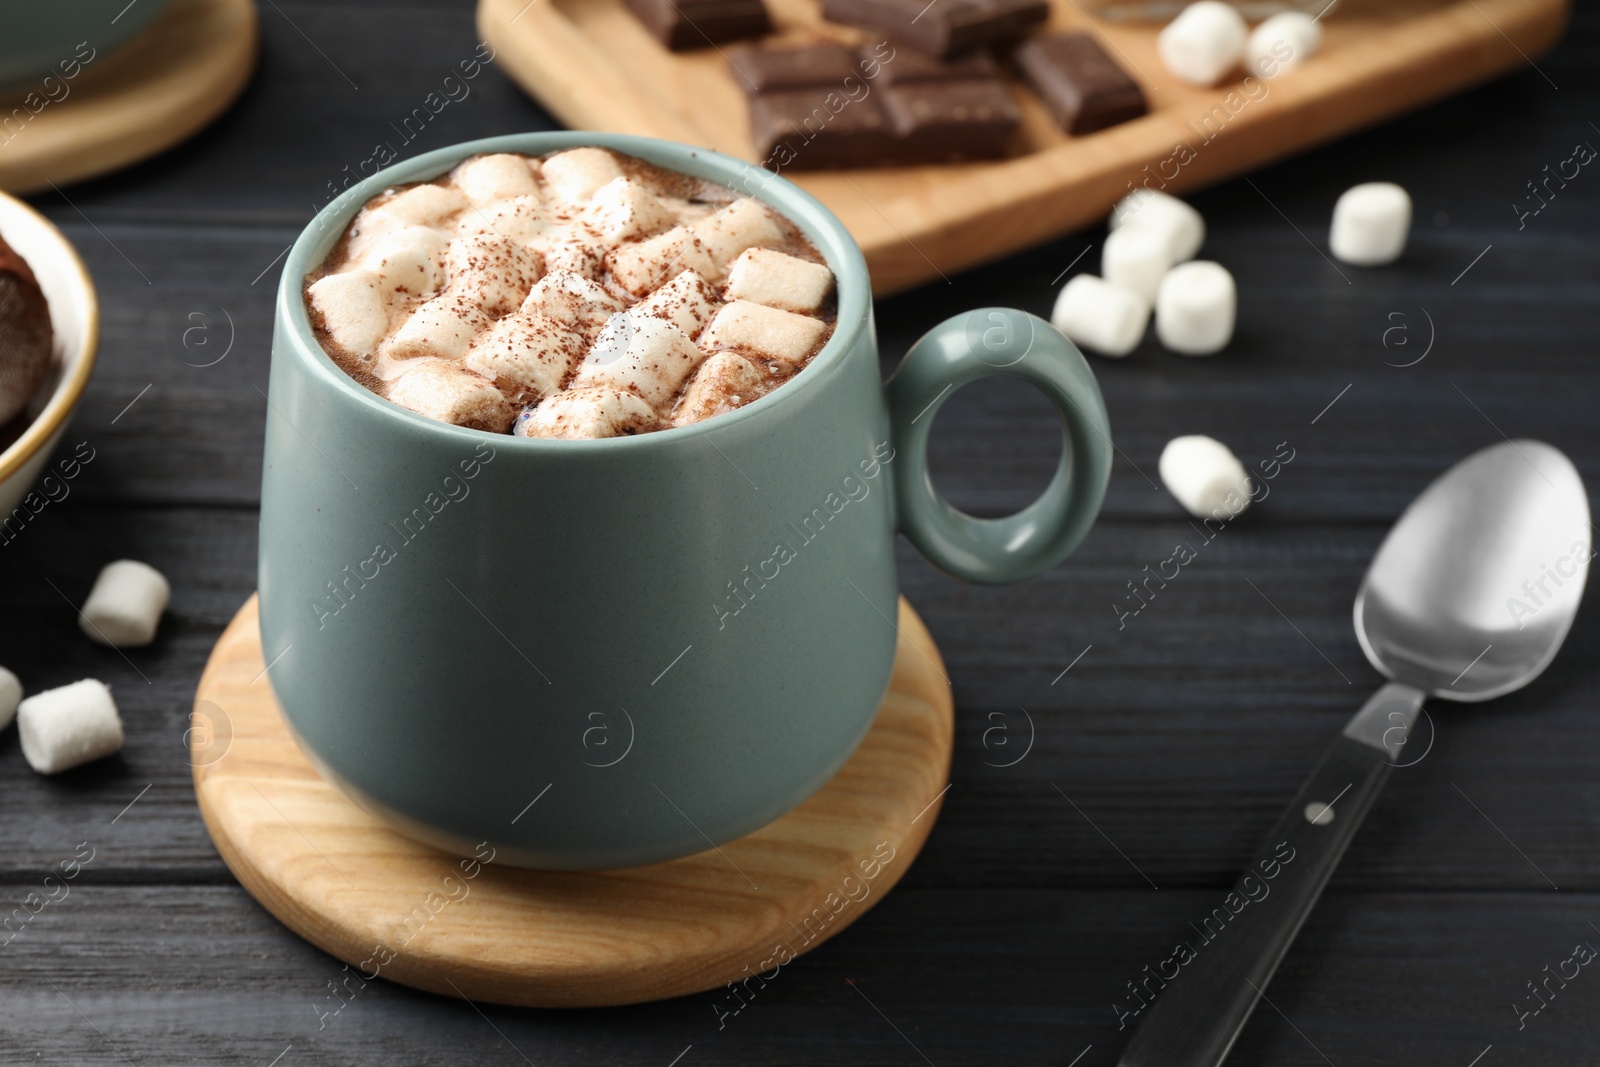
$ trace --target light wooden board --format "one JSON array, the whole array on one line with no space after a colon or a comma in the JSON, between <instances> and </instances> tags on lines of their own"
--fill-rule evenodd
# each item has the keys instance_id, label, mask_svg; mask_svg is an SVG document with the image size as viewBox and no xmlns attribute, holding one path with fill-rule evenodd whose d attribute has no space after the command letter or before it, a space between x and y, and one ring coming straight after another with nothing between
<instances>
[{"instance_id":1,"label":"light wooden board","mask_svg":"<svg viewBox=\"0 0 1600 1067\"><path fill-rule=\"evenodd\" d=\"M1073 0L1055 0L1050 29L1092 29L1144 88L1152 113L1139 120L1076 139L1060 133L1028 90L1015 89L1025 122L1014 157L992 163L788 174L832 208L863 247L879 295L931 281L1095 222L1132 186L1152 174L1174 193L1232 176L1441 97L1526 63L1556 40L1567 21L1567 0L1347 0L1326 18L1324 49L1303 66L1269 81L1198 90L1167 74L1155 52L1156 25L1091 21ZM498 64L571 128L649 135L706 146L754 161L742 93L717 49L670 54L638 25L620 0L479 0L479 31L496 48ZM767 0L784 40L857 39L853 30L821 22L817 0Z\"/></svg>"},{"instance_id":2,"label":"light wooden board","mask_svg":"<svg viewBox=\"0 0 1600 1067\"><path fill-rule=\"evenodd\" d=\"M167 11L123 47L94 56L72 79L55 78L47 95L41 84L0 96L0 120L11 120L0 128L0 188L13 192L27 192L107 173L156 154L192 136L220 115L242 91L254 69L258 46L257 12L253 0L173 0Z\"/></svg>"},{"instance_id":3,"label":"light wooden board","mask_svg":"<svg viewBox=\"0 0 1600 1067\"><path fill-rule=\"evenodd\" d=\"M217 850L248 891L293 931L356 968L429 991L498 1003L550 1007L628 1004L703 991L781 967L785 950L798 955L837 934L877 903L906 872L936 820L948 777L953 738L953 701L938 650L915 612L901 599L897 656L890 685L871 731L847 765L819 792L777 822L721 848L661 865L606 872L537 872L468 864L411 841L376 821L317 775L287 732L264 675L256 598L250 598L220 638L199 684L190 739L197 801Z\"/></svg>"}]
</instances>

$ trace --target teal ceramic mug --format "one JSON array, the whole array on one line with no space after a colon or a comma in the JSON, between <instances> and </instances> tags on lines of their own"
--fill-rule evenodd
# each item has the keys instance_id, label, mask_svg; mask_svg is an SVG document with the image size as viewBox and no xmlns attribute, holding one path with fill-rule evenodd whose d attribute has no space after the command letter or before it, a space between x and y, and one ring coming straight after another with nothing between
<instances>
[{"instance_id":1,"label":"teal ceramic mug","mask_svg":"<svg viewBox=\"0 0 1600 1067\"><path fill-rule=\"evenodd\" d=\"M887 386L880 380L867 266L842 224L799 187L737 159L683 145L629 136L564 132L517 135L457 145L394 166L353 187L325 208L289 252L278 294L265 446L259 568L262 640L272 686L295 737L320 770L364 807L415 839L460 854L487 840L507 863L535 868L586 869L639 865L686 855L755 830L802 802L842 766L869 729L896 655L896 529L946 572L982 583L1014 582L1050 568L1076 546L1098 514L1110 467L1110 432L1096 381L1080 353L1047 323L1018 311L986 309L954 317L919 340ZM823 351L795 378L747 407L692 426L615 439L563 441L493 435L429 420L377 397L347 377L317 346L301 289L363 202L390 185L434 178L477 152L543 153L581 145L604 146L753 195L797 223L838 278L838 326ZM1060 411L1065 442L1056 476L1037 502L1010 518L980 521L955 510L932 487L924 450L939 407L962 384L993 374L1020 378L1042 389Z\"/></svg>"}]
</instances>

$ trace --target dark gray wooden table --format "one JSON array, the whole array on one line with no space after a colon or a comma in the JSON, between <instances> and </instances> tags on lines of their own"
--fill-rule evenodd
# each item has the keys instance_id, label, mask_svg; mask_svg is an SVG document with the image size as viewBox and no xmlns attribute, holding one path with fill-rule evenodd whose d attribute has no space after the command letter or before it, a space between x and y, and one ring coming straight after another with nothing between
<instances>
[{"instance_id":1,"label":"dark gray wooden table","mask_svg":"<svg viewBox=\"0 0 1600 1067\"><path fill-rule=\"evenodd\" d=\"M492 65L407 144L396 128L476 45L470 4L265 2L262 67L238 106L195 141L123 174L32 198L81 248L102 294L104 325L99 367L67 442L89 441L96 456L61 499L0 550L0 658L35 690L92 675L114 685L129 733L121 757L48 780L27 770L12 732L0 736L0 913L12 912L87 841L94 861L0 947L0 1062L214 1064L882 1064L1115 1063L1135 982L1207 913L1347 716L1377 683L1352 634L1349 606L1369 557L1406 501L1458 457L1510 435L1548 439L1600 485L1600 172L1588 166L1518 225L1529 190L1581 143L1600 144L1600 12L1583 9L1557 51L1467 95L1193 197L1211 227L1205 253L1233 270L1241 293L1237 339L1216 359L1183 360L1149 342L1124 362L1096 360L1120 450L1101 522L1073 558L1034 584L991 590L947 580L902 546L902 585L942 645L959 703L953 781L931 842L899 888L845 934L798 961L720 1028L713 994L622 1010L557 1013L470 1006L376 981L346 1003L329 993L341 965L282 928L237 885L211 846L195 807L183 738L196 679L219 631L254 588L258 486L276 261L340 176L387 140L403 154L552 123ZM1600 970L1585 967L1533 1016L1530 988L1586 942L1600 947L1600 720L1595 653L1600 619L1590 603L1557 663L1530 689L1487 706L1436 706L1428 754L1396 775L1234 1052L1239 1065L1573 1065L1600 1061ZM936 476L957 503L982 516L1016 510L1048 480L1058 440L1047 403L1024 387L992 382L954 397L938 420ZM925 328L951 310L1005 303L1048 315L1057 275L1104 234L1096 229L878 304L885 372ZM1293 449L1265 501L1206 545L1152 478L1165 440L1195 431L1224 438L1248 464ZM124 555L151 561L173 579L174 601L155 645L124 656L81 639L73 612L101 563ZM1332 265L1320 251L1337 193L1372 178L1401 181L1417 204L1410 246L1401 264L1369 272ZM1113 606L1182 540L1199 556L1122 627ZM210 317L209 348L182 339L195 311Z\"/></svg>"}]
</instances>

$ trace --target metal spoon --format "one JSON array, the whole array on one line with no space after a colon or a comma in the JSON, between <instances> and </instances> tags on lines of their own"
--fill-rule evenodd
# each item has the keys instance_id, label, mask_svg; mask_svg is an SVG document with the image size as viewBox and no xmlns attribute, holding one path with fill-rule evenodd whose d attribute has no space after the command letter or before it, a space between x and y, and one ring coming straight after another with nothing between
<instances>
[{"instance_id":1,"label":"metal spoon","mask_svg":"<svg viewBox=\"0 0 1600 1067\"><path fill-rule=\"evenodd\" d=\"M1524 439L1482 449L1441 475L1409 506L1377 552L1354 603L1354 629L1369 660L1389 680L1356 714L1293 801L1229 896L1196 927L1201 936L1186 941L1143 983L1151 1003L1120 1061L1120 1067L1214 1067L1225 1059L1280 962L1383 786L1426 697L1471 702L1491 699L1525 686L1542 672L1559 650L1579 606L1591 554L1589 505L1581 479L1568 457L1550 445Z\"/></svg>"}]
</instances>

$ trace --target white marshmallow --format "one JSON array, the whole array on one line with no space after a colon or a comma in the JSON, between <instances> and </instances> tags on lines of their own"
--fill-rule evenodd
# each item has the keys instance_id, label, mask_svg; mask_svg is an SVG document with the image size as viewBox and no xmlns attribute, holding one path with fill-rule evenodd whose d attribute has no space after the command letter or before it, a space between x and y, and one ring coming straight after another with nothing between
<instances>
[{"instance_id":1,"label":"white marshmallow","mask_svg":"<svg viewBox=\"0 0 1600 1067\"><path fill-rule=\"evenodd\" d=\"M452 240L446 253L445 269L451 293L473 300L488 316L496 318L511 313L522 303L541 273L540 256L536 251L505 236L490 233Z\"/></svg>"},{"instance_id":2,"label":"white marshmallow","mask_svg":"<svg viewBox=\"0 0 1600 1067\"><path fill-rule=\"evenodd\" d=\"M409 225L434 226L468 207L469 203L466 197L454 189L435 184L420 184L407 189L374 209Z\"/></svg>"},{"instance_id":3,"label":"white marshmallow","mask_svg":"<svg viewBox=\"0 0 1600 1067\"><path fill-rule=\"evenodd\" d=\"M1146 188L1132 191L1114 207L1109 226L1112 231L1135 227L1160 233L1167 241L1172 263L1179 263L1193 258L1203 243L1205 235L1205 224L1199 213L1188 204L1168 194Z\"/></svg>"},{"instance_id":4,"label":"white marshmallow","mask_svg":"<svg viewBox=\"0 0 1600 1067\"><path fill-rule=\"evenodd\" d=\"M1289 11L1272 15L1257 26L1248 39L1245 50L1245 64L1248 71L1264 78L1272 78L1304 62L1319 50L1322 38L1322 27L1313 17L1302 12Z\"/></svg>"},{"instance_id":5,"label":"white marshmallow","mask_svg":"<svg viewBox=\"0 0 1600 1067\"><path fill-rule=\"evenodd\" d=\"M828 267L765 248L749 248L734 260L727 283L727 297L733 300L745 300L796 313L807 314L816 312L833 286L833 276Z\"/></svg>"},{"instance_id":6,"label":"white marshmallow","mask_svg":"<svg viewBox=\"0 0 1600 1067\"><path fill-rule=\"evenodd\" d=\"M1335 206L1330 233L1330 251L1338 259L1357 266L1377 266L1395 261L1402 253L1406 244L1412 211L1411 198L1401 186L1386 181L1356 185L1341 195Z\"/></svg>"},{"instance_id":7,"label":"white marshmallow","mask_svg":"<svg viewBox=\"0 0 1600 1067\"><path fill-rule=\"evenodd\" d=\"M754 199L743 198L699 221L690 224L689 228L700 240L711 259L719 276L747 248L781 243L785 235L766 206Z\"/></svg>"},{"instance_id":8,"label":"white marshmallow","mask_svg":"<svg viewBox=\"0 0 1600 1067\"><path fill-rule=\"evenodd\" d=\"M584 217L590 229L603 240L614 245L626 240L652 235L674 224L676 220L672 212L643 183L624 177L619 177L609 182L594 193L585 210Z\"/></svg>"},{"instance_id":9,"label":"white marshmallow","mask_svg":"<svg viewBox=\"0 0 1600 1067\"><path fill-rule=\"evenodd\" d=\"M1109 234L1103 247L1102 274L1106 281L1138 293L1148 303L1153 303L1162 280L1173 264L1169 237L1157 228L1133 225L1114 230Z\"/></svg>"},{"instance_id":10,"label":"white marshmallow","mask_svg":"<svg viewBox=\"0 0 1600 1067\"><path fill-rule=\"evenodd\" d=\"M469 237L484 233L496 233L522 244L532 243L546 232L548 222L542 202L538 196L531 195L508 198L483 205L476 205L461 216L455 231L458 237Z\"/></svg>"},{"instance_id":11,"label":"white marshmallow","mask_svg":"<svg viewBox=\"0 0 1600 1067\"><path fill-rule=\"evenodd\" d=\"M1235 282L1230 273L1220 265L1209 261L1193 261L1175 266L1162 281L1156 300L1156 332L1161 343L1172 351L1187 355L1209 355L1223 348L1231 338L1235 323L1237 299Z\"/></svg>"},{"instance_id":12,"label":"white marshmallow","mask_svg":"<svg viewBox=\"0 0 1600 1067\"><path fill-rule=\"evenodd\" d=\"M310 304L322 318L322 324L335 343L350 353L359 356L370 355L382 339L388 328L388 311L379 275L369 270L357 269L325 276L308 287L307 293Z\"/></svg>"},{"instance_id":13,"label":"white marshmallow","mask_svg":"<svg viewBox=\"0 0 1600 1067\"><path fill-rule=\"evenodd\" d=\"M746 301L736 300L725 305L715 316L698 341L705 350L735 349L755 358L778 359L800 364L813 354L826 328L821 320Z\"/></svg>"},{"instance_id":14,"label":"white marshmallow","mask_svg":"<svg viewBox=\"0 0 1600 1067\"><path fill-rule=\"evenodd\" d=\"M537 196L538 189L530 159L522 156L504 153L475 157L457 166L450 176L451 182L474 202L484 203L523 196Z\"/></svg>"},{"instance_id":15,"label":"white marshmallow","mask_svg":"<svg viewBox=\"0 0 1600 1067\"><path fill-rule=\"evenodd\" d=\"M122 747L124 736L119 714L108 687L97 680L87 679L40 693L21 701L17 710L17 722L22 753L32 769L41 774L53 774L114 754Z\"/></svg>"},{"instance_id":16,"label":"white marshmallow","mask_svg":"<svg viewBox=\"0 0 1600 1067\"><path fill-rule=\"evenodd\" d=\"M1218 0L1199 0L1185 9L1157 35L1157 52L1168 70L1182 80L1198 86L1213 86L1237 66L1243 55L1248 29L1246 22L1235 8Z\"/></svg>"},{"instance_id":17,"label":"white marshmallow","mask_svg":"<svg viewBox=\"0 0 1600 1067\"><path fill-rule=\"evenodd\" d=\"M410 226L384 235L370 245L361 258L361 265L377 275L380 289L387 299L401 291L413 296L425 296L435 291L445 279L440 264L447 242L442 234L430 227Z\"/></svg>"},{"instance_id":18,"label":"white marshmallow","mask_svg":"<svg viewBox=\"0 0 1600 1067\"><path fill-rule=\"evenodd\" d=\"M586 201L603 186L622 175L622 171L615 158L608 151L593 147L582 147L554 154L542 160L542 173L547 185L557 200L570 204Z\"/></svg>"},{"instance_id":19,"label":"white marshmallow","mask_svg":"<svg viewBox=\"0 0 1600 1067\"><path fill-rule=\"evenodd\" d=\"M760 387L764 379L763 373L747 360L733 352L720 352L707 358L691 380L673 414L672 421L675 426L688 425L739 407L742 402L742 395Z\"/></svg>"},{"instance_id":20,"label":"white marshmallow","mask_svg":"<svg viewBox=\"0 0 1600 1067\"><path fill-rule=\"evenodd\" d=\"M465 367L492 380L505 394L536 401L560 389L563 380L586 346L585 338L571 326L537 310L518 313L500 320L473 342L464 359Z\"/></svg>"},{"instance_id":21,"label":"white marshmallow","mask_svg":"<svg viewBox=\"0 0 1600 1067\"><path fill-rule=\"evenodd\" d=\"M103 567L80 613L80 627L87 636L99 643L118 648L148 645L154 638L161 617L170 599L170 587L166 578L152 566L133 560L118 560Z\"/></svg>"},{"instance_id":22,"label":"white marshmallow","mask_svg":"<svg viewBox=\"0 0 1600 1067\"><path fill-rule=\"evenodd\" d=\"M688 375L699 365L705 355L675 325L663 319L624 312L612 316L586 358L579 366L573 381L573 388L609 388L630 390L654 407L660 407L671 399Z\"/></svg>"},{"instance_id":23,"label":"white marshmallow","mask_svg":"<svg viewBox=\"0 0 1600 1067\"><path fill-rule=\"evenodd\" d=\"M22 685L16 675L7 669L0 667L0 731L12 722L24 692Z\"/></svg>"},{"instance_id":24,"label":"white marshmallow","mask_svg":"<svg viewBox=\"0 0 1600 1067\"><path fill-rule=\"evenodd\" d=\"M1226 445L1208 436L1193 435L1175 438L1166 445L1159 460L1159 474L1166 488L1190 514L1203 519L1229 519L1246 509L1251 501L1251 482L1243 466Z\"/></svg>"},{"instance_id":25,"label":"white marshmallow","mask_svg":"<svg viewBox=\"0 0 1600 1067\"><path fill-rule=\"evenodd\" d=\"M621 285L636 295L643 295L685 270L692 270L704 277L713 278L719 276L721 269L695 230L701 223L679 226L644 240L625 244L611 252L608 259L612 275Z\"/></svg>"},{"instance_id":26,"label":"white marshmallow","mask_svg":"<svg viewBox=\"0 0 1600 1067\"><path fill-rule=\"evenodd\" d=\"M497 433L506 433L516 415L516 408L491 382L457 364L429 359L411 367L389 385L388 396L392 402L435 420Z\"/></svg>"},{"instance_id":27,"label":"white marshmallow","mask_svg":"<svg viewBox=\"0 0 1600 1067\"><path fill-rule=\"evenodd\" d=\"M604 259L602 251L587 239L568 235L550 241L544 245L544 261L547 272L566 271L587 279L598 281L603 273Z\"/></svg>"},{"instance_id":28,"label":"white marshmallow","mask_svg":"<svg viewBox=\"0 0 1600 1067\"><path fill-rule=\"evenodd\" d=\"M584 337L585 345L591 344L612 316L623 309L623 302L588 279L564 270L552 270L530 290L520 309L524 313L538 311L577 330Z\"/></svg>"},{"instance_id":29,"label":"white marshmallow","mask_svg":"<svg viewBox=\"0 0 1600 1067\"><path fill-rule=\"evenodd\" d=\"M548 398L518 420L514 433L527 437L568 439L583 438L604 438L636 434L655 429L658 421L654 412L645 401L631 392L606 388L565 390Z\"/></svg>"},{"instance_id":30,"label":"white marshmallow","mask_svg":"<svg viewBox=\"0 0 1600 1067\"><path fill-rule=\"evenodd\" d=\"M446 359L459 359L464 356L472 340L489 325L489 318L470 296L448 291L422 304L379 347L379 353L387 359L402 360L433 356Z\"/></svg>"},{"instance_id":31,"label":"white marshmallow","mask_svg":"<svg viewBox=\"0 0 1600 1067\"><path fill-rule=\"evenodd\" d=\"M1118 357L1126 356L1136 348L1142 339L1150 313L1150 304L1136 292L1092 275L1081 274L1074 277L1063 287L1055 303L1051 321L1055 328L1075 343L1103 355Z\"/></svg>"},{"instance_id":32,"label":"white marshmallow","mask_svg":"<svg viewBox=\"0 0 1600 1067\"><path fill-rule=\"evenodd\" d=\"M693 340L711 319L715 309L715 295L702 277L693 271L684 271L666 285L659 288L647 298L629 310L635 316L646 315L670 321L687 336Z\"/></svg>"}]
</instances>

